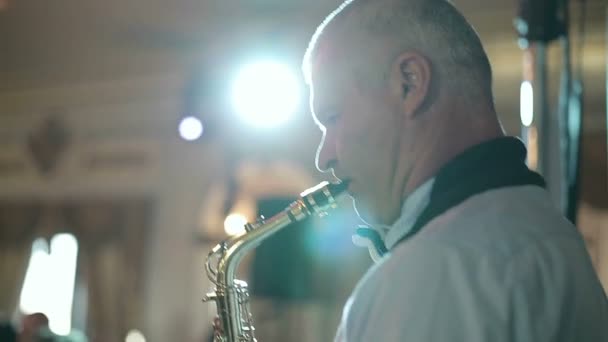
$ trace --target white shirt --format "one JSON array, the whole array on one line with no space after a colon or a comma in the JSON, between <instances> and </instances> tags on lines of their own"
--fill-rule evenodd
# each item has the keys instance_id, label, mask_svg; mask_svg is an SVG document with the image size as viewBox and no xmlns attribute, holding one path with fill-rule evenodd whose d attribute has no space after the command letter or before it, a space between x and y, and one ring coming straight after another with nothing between
<instances>
[{"instance_id":1,"label":"white shirt","mask_svg":"<svg viewBox=\"0 0 608 342\"><path fill-rule=\"evenodd\" d=\"M369 270L357 286L345 307L335 342L377 341L431 342L456 341L527 342L608 341L608 301L594 270L580 234L554 207L546 190L536 186L517 186L486 191L472 197L429 222L420 232L396 246ZM384 235L385 243L389 249L406 234L424 206L416 202L427 201L432 184L422 187L404 203L402 216Z\"/></svg>"}]
</instances>

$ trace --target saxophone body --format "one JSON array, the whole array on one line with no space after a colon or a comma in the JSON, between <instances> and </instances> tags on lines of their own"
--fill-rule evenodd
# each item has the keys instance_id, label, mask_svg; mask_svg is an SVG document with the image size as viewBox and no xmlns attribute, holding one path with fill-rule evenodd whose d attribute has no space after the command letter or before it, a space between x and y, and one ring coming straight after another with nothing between
<instances>
[{"instance_id":1,"label":"saxophone body","mask_svg":"<svg viewBox=\"0 0 608 342\"><path fill-rule=\"evenodd\" d=\"M302 221L314 216L325 216L329 210L336 208L338 196L342 195L347 187L346 183L333 183L323 182L305 191L283 211L267 219L261 217L254 223L246 223L244 233L221 242L212 249L207 258L205 266L208 278L214 284L215 288L203 298L203 302L214 301L217 309L217 316L213 323L214 335L214 342L252 342L256 341L252 315L249 308L249 295L247 283L236 278L236 271L243 257L258 246L265 240L277 232L293 223Z\"/></svg>"}]
</instances>

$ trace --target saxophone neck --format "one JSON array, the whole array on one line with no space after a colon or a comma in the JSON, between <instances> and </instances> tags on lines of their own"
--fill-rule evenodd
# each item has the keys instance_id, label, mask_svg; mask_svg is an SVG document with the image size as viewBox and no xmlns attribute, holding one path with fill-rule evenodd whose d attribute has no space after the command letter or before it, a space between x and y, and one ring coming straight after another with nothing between
<instances>
[{"instance_id":1,"label":"saxophone neck","mask_svg":"<svg viewBox=\"0 0 608 342\"><path fill-rule=\"evenodd\" d=\"M313 216L321 216L326 215L328 211L336 208L338 199L344 192L349 184L345 183L335 183L323 182L315 186L308 189L301 193L300 197L289 205L286 209L268 219L261 217L254 223L249 223L245 225L245 233L242 234L230 240L229 246L225 246L223 255L218 268L225 270L225 281L230 285L232 284L236 270L243 256L255 248L270 236L293 223L305 220Z\"/></svg>"},{"instance_id":2,"label":"saxophone neck","mask_svg":"<svg viewBox=\"0 0 608 342\"><path fill-rule=\"evenodd\" d=\"M217 341L248 341L255 342L253 323L248 307L248 297L247 284L235 278L237 269L243 257L276 232L296 222L304 220L316 215L325 215L329 209L337 208L337 197L344 193L347 184L343 183L333 184L324 182L303 192L300 197L284 210L268 219L261 217L254 223L248 223L245 227L245 233L222 242L214 247L207 258L206 266L208 277L216 286L215 292L208 295L205 299L206 301L215 300L218 310L218 317L221 322L215 330ZM217 261L216 267L212 267L212 259Z\"/></svg>"}]
</instances>

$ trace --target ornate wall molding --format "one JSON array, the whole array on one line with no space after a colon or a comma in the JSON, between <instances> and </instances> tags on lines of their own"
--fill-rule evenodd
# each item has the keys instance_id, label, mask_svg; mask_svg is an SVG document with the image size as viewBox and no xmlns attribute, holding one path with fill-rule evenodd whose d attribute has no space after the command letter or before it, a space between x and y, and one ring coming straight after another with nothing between
<instances>
[{"instance_id":1,"label":"ornate wall molding","mask_svg":"<svg viewBox=\"0 0 608 342\"><path fill-rule=\"evenodd\" d=\"M52 173L66 151L70 141L70 133L60 113L50 113L47 117L28 134L26 145L28 151L34 164L39 172L44 175L48 175Z\"/></svg>"}]
</instances>

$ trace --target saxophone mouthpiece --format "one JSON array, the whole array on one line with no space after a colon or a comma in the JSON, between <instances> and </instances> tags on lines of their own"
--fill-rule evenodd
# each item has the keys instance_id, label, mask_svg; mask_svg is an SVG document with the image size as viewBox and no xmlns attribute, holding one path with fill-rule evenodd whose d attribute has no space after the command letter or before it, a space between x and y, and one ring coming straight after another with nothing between
<instances>
[{"instance_id":1,"label":"saxophone mouthpiece","mask_svg":"<svg viewBox=\"0 0 608 342\"><path fill-rule=\"evenodd\" d=\"M341 182L331 183L324 181L313 187L306 190L300 194L302 203L304 203L305 207L312 212L321 213L325 212L326 208L329 207L336 208L338 198L348 187L348 182Z\"/></svg>"},{"instance_id":2,"label":"saxophone mouthpiece","mask_svg":"<svg viewBox=\"0 0 608 342\"><path fill-rule=\"evenodd\" d=\"M324 181L314 186L303 191L300 195L300 197L304 197L308 196L312 194L321 193L325 191L329 191L332 196L338 195L345 191L348 187L349 181L345 181L335 182L331 183L326 181Z\"/></svg>"},{"instance_id":3,"label":"saxophone mouthpiece","mask_svg":"<svg viewBox=\"0 0 608 342\"><path fill-rule=\"evenodd\" d=\"M350 182L349 180L344 180L346 181L342 181L335 183L330 183L327 185L331 193L335 196L340 194L346 191L348 187Z\"/></svg>"}]
</instances>

